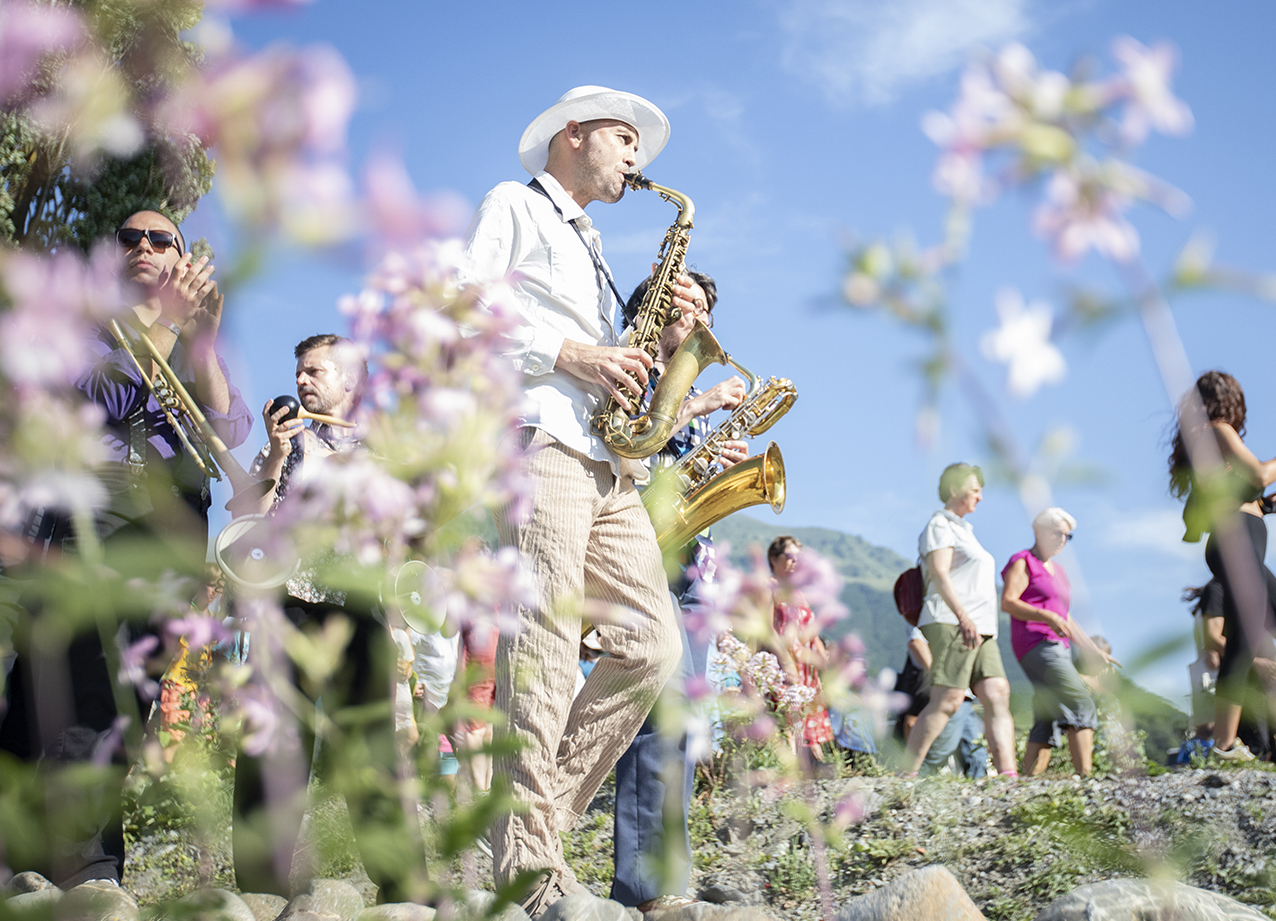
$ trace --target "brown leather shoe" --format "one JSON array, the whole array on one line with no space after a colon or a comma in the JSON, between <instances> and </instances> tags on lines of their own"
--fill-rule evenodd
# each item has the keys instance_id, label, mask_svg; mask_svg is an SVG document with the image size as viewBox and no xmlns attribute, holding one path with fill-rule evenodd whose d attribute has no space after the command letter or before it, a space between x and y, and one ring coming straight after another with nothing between
<instances>
[{"instance_id":1,"label":"brown leather shoe","mask_svg":"<svg viewBox=\"0 0 1276 921\"><path fill-rule=\"evenodd\" d=\"M651 913L658 913L670 911L676 911L699 903L698 900L682 895L662 895L641 903L635 907L645 916Z\"/></svg>"}]
</instances>

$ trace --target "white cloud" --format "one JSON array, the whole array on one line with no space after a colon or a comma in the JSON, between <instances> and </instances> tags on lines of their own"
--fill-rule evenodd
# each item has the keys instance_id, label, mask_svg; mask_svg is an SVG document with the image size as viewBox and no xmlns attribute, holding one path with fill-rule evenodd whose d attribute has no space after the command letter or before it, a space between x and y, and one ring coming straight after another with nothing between
<instances>
[{"instance_id":1,"label":"white cloud","mask_svg":"<svg viewBox=\"0 0 1276 921\"><path fill-rule=\"evenodd\" d=\"M1101 535L1102 542L1108 546L1125 550L1139 550L1152 551L1186 562L1201 563L1205 547L1200 543L1186 543L1182 541L1184 526L1180 511L1173 509L1156 509L1152 510L1131 510L1122 513L1108 522Z\"/></svg>"},{"instance_id":2,"label":"white cloud","mask_svg":"<svg viewBox=\"0 0 1276 921\"><path fill-rule=\"evenodd\" d=\"M791 71L818 83L832 101L877 105L891 101L897 93L908 86L948 72L963 64L972 48L982 45L994 45L1025 35L1032 25L1027 11L1031 0L787 0L779 10L779 21L784 38L783 65Z\"/></svg>"}]
</instances>

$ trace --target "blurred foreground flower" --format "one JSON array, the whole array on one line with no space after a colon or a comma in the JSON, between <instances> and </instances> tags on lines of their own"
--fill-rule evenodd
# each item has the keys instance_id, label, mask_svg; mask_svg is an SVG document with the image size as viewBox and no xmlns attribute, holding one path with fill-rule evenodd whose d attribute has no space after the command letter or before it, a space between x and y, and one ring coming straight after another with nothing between
<instances>
[{"instance_id":1,"label":"blurred foreground flower","mask_svg":"<svg viewBox=\"0 0 1276 921\"><path fill-rule=\"evenodd\" d=\"M1049 305L1037 300L1026 306L1020 293L1013 288L1004 288L997 294L996 305L1001 324L999 329L985 333L981 340L981 350L986 358L1008 365L1007 389L1014 395L1023 398L1033 395L1043 384L1060 382L1066 374L1066 362L1061 352L1050 340L1054 317Z\"/></svg>"},{"instance_id":2,"label":"blurred foreground flower","mask_svg":"<svg viewBox=\"0 0 1276 921\"><path fill-rule=\"evenodd\" d=\"M8 0L0 6L0 108L8 108L29 98L42 82L37 67L48 54L69 52L86 38L86 28L78 12L68 7L15 0Z\"/></svg>"},{"instance_id":3,"label":"blurred foreground flower","mask_svg":"<svg viewBox=\"0 0 1276 921\"><path fill-rule=\"evenodd\" d=\"M1185 135L1193 129L1194 121L1190 108L1173 94L1169 81L1178 63L1177 50L1169 42L1159 42L1149 48L1127 35L1113 40L1112 55L1122 66L1122 76L1114 82L1115 95L1125 99L1126 103L1121 133L1128 144L1141 144L1151 128L1172 135Z\"/></svg>"},{"instance_id":4,"label":"blurred foreground flower","mask_svg":"<svg viewBox=\"0 0 1276 921\"><path fill-rule=\"evenodd\" d=\"M331 243L349 234L355 224L354 186L346 165L346 129L357 99L354 77L344 59L332 48L318 44L298 51L276 47L256 55L240 56L233 49L213 59L166 101L158 112L158 121L169 133L195 135L216 152L219 170L218 189L233 217L255 227L280 227L305 244Z\"/></svg>"}]
</instances>

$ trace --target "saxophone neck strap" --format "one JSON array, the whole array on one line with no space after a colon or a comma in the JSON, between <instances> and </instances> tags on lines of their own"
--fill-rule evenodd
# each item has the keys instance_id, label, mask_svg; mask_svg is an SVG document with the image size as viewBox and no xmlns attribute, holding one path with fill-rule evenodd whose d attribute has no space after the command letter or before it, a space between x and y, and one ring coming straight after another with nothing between
<instances>
[{"instance_id":1,"label":"saxophone neck strap","mask_svg":"<svg viewBox=\"0 0 1276 921\"><path fill-rule=\"evenodd\" d=\"M620 293L608 269L574 220L566 221L572 228L585 247L596 270L597 276L605 279L616 299L618 308L624 308L625 300ZM565 219L563 210L552 198L537 178L533 178L527 185L533 190L547 199L559 217Z\"/></svg>"}]
</instances>

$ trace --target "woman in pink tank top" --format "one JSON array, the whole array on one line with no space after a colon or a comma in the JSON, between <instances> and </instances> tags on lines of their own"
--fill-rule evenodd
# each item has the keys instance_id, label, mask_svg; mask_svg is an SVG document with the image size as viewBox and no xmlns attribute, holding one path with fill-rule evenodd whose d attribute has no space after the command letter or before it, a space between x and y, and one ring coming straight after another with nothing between
<instances>
[{"instance_id":1,"label":"woman in pink tank top","mask_svg":"<svg viewBox=\"0 0 1276 921\"><path fill-rule=\"evenodd\" d=\"M1074 642L1082 653L1111 661L1069 617L1071 592L1067 575L1061 564L1052 560L1071 538L1077 521L1061 508L1049 508L1038 515L1033 524L1036 540L1032 548L1014 554L1003 571L1002 609L1011 616L1011 644L1015 655L1034 688L1033 704L1034 722L1028 740L1021 776L1030 776L1044 772L1050 760L1054 723L1066 729L1073 767L1077 774L1088 775L1092 768L1093 732L1097 724L1097 711L1092 693L1074 666L1070 650Z\"/></svg>"}]
</instances>

